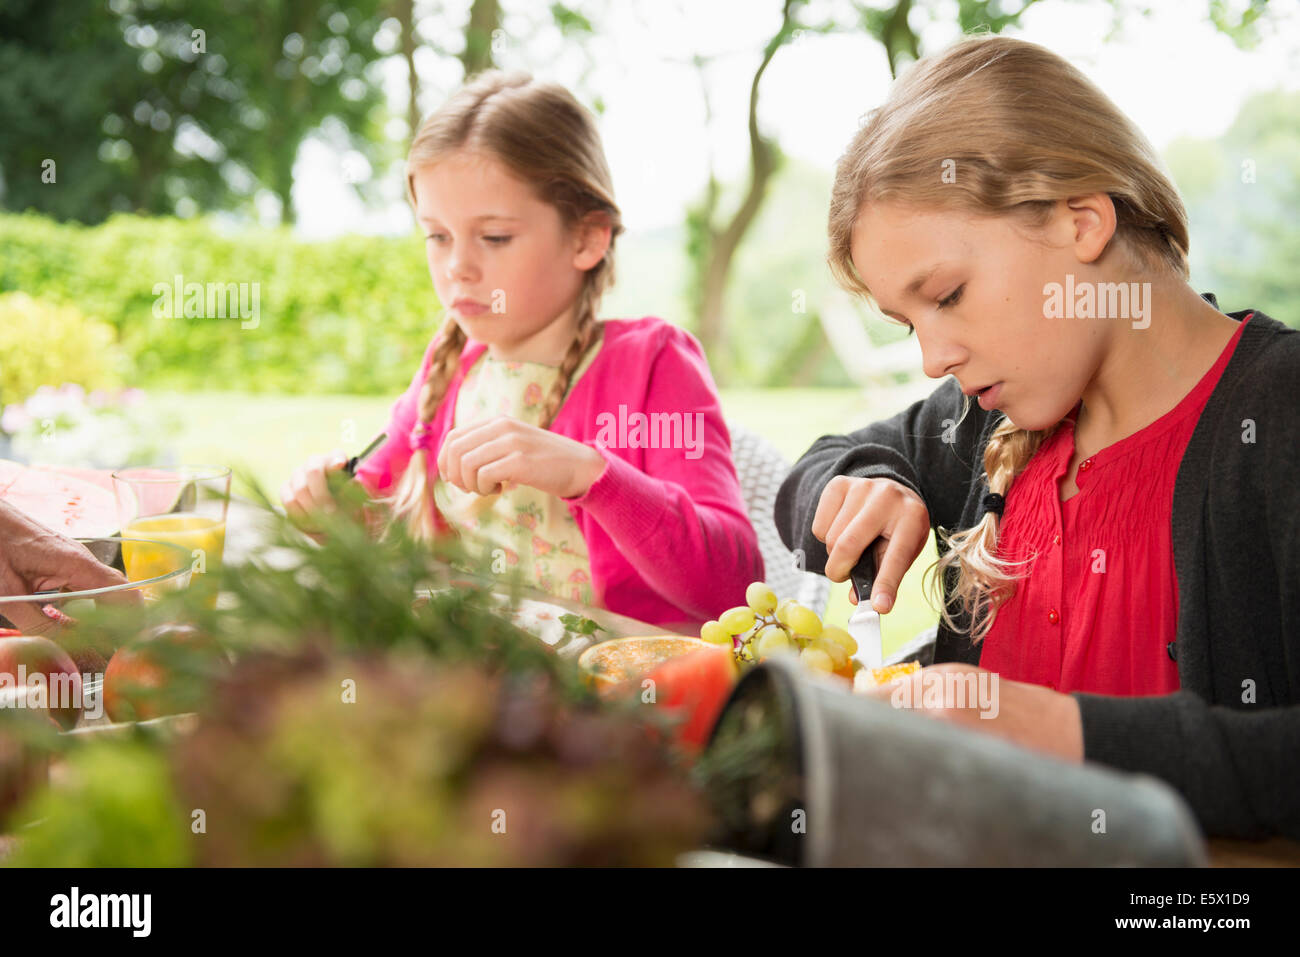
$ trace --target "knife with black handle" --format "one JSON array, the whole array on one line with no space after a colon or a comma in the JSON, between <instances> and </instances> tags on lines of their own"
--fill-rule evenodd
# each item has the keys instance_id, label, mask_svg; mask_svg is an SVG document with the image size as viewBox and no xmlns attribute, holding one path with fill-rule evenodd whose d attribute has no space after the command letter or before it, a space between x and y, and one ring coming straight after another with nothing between
<instances>
[{"instance_id":1,"label":"knife with black handle","mask_svg":"<svg viewBox=\"0 0 1300 957\"><path fill-rule=\"evenodd\" d=\"M850 581L858 598L858 602L848 622L848 631L857 642L862 661L869 668L877 669L883 667L883 649L880 616L871 605L871 596L876 574L874 551L876 542L874 540L863 552L850 574Z\"/></svg>"}]
</instances>

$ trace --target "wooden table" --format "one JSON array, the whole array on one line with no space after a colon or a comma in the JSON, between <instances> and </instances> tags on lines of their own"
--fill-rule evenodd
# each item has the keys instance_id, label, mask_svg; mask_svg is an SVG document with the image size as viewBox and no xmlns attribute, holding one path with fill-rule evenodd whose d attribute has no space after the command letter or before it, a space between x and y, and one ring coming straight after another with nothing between
<instances>
[{"instance_id":1,"label":"wooden table","mask_svg":"<svg viewBox=\"0 0 1300 957\"><path fill-rule=\"evenodd\" d=\"M1248 841L1223 838L1212 838L1207 841L1208 853L1211 867L1300 867L1300 843L1279 836L1261 841Z\"/></svg>"},{"instance_id":2,"label":"wooden table","mask_svg":"<svg viewBox=\"0 0 1300 957\"><path fill-rule=\"evenodd\" d=\"M515 592L519 598L556 606L566 611L594 621L602 628L603 632L597 640L622 637L685 634L681 631L649 623L604 609L585 605L581 603L532 588L522 587ZM455 580L482 586L499 594L503 592L499 583L474 577L455 571L452 576ZM699 638L698 633L686 636Z\"/></svg>"}]
</instances>

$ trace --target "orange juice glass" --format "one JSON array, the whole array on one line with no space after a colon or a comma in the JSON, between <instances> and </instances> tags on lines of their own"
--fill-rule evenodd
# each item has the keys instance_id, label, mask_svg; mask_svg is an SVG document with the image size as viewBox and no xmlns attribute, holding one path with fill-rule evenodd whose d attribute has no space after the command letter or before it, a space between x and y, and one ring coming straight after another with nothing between
<instances>
[{"instance_id":1,"label":"orange juice glass","mask_svg":"<svg viewBox=\"0 0 1300 957\"><path fill-rule=\"evenodd\" d=\"M115 471L113 477L121 536L134 541L123 542L123 561L128 579L136 581L162 574L174 567L174 553L171 549L150 547L149 541L182 546L190 551L192 559L191 587L205 590L207 607L215 607L217 582L223 555L232 471L225 466L181 466L168 468L132 468Z\"/></svg>"}]
</instances>

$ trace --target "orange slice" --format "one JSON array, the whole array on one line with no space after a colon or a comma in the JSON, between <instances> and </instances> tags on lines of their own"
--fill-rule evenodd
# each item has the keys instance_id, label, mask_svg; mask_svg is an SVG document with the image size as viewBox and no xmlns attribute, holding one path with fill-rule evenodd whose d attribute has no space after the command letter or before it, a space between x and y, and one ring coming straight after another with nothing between
<instances>
[{"instance_id":1,"label":"orange slice","mask_svg":"<svg viewBox=\"0 0 1300 957\"><path fill-rule=\"evenodd\" d=\"M854 676L854 691L860 691L887 684L904 676L921 670L920 661L913 661L887 666L877 669L862 668Z\"/></svg>"}]
</instances>

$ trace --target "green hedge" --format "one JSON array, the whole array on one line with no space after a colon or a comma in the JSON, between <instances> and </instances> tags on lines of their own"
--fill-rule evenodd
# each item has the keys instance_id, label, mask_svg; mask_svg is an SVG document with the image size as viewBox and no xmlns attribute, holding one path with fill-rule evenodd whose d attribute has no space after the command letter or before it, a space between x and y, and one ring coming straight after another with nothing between
<instances>
[{"instance_id":1,"label":"green hedge","mask_svg":"<svg viewBox=\"0 0 1300 957\"><path fill-rule=\"evenodd\" d=\"M332 392L396 394L408 384L441 317L418 238L349 237L323 242L302 242L283 229L249 229L224 233L217 222L119 215L95 227L58 223L34 213L0 216L0 292L20 291L49 303L67 305L111 325L130 363L129 382L145 388L323 393ZM251 305L253 283L257 284L258 325L235 318L161 316L155 284L172 287L178 274L185 284L247 284L245 305Z\"/></svg>"}]
</instances>

